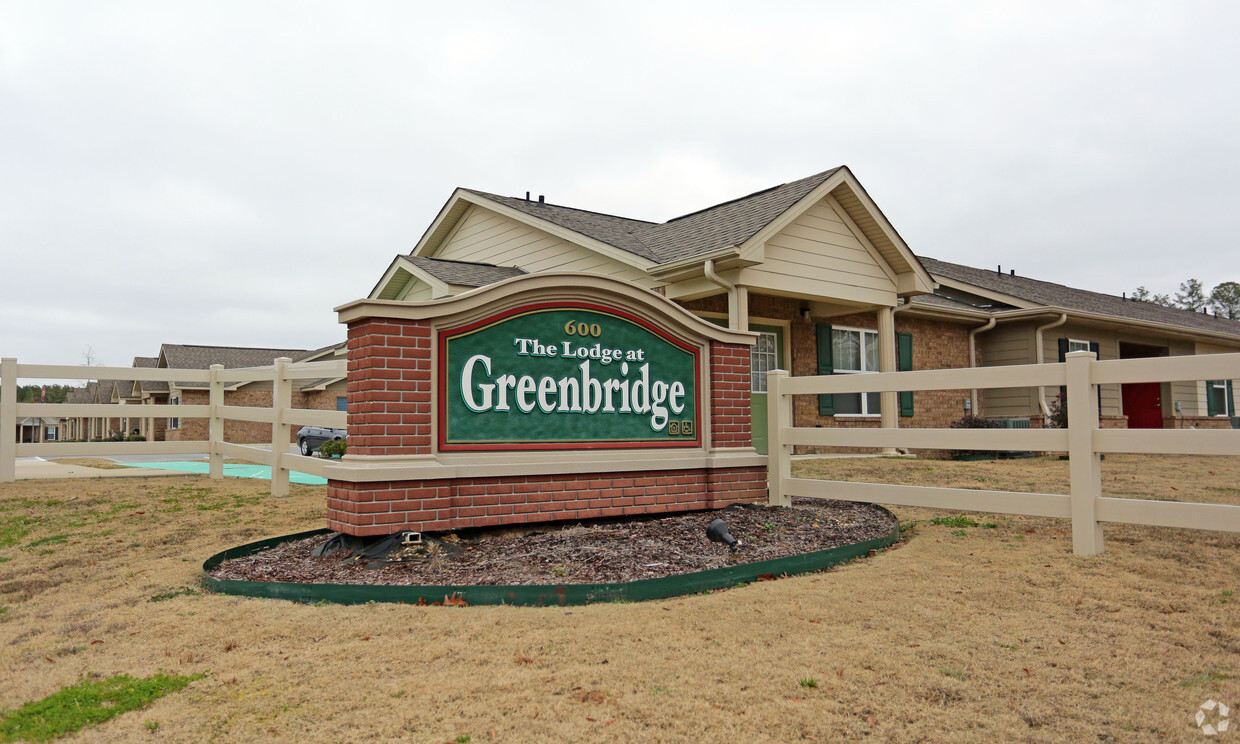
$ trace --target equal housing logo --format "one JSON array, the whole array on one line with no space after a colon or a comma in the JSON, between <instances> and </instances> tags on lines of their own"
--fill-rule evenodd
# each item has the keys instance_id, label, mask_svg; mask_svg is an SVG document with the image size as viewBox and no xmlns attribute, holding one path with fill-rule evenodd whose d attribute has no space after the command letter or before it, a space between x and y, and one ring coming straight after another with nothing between
<instances>
[{"instance_id":1,"label":"equal housing logo","mask_svg":"<svg viewBox=\"0 0 1240 744\"><path fill-rule=\"evenodd\" d=\"M1194 716L1195 721L1202 734L1208 736L1215 736L1225 732L1229 729L1230 723L1228 705L1209 699L1199 707Z\"/></svg>"}]
</instances>

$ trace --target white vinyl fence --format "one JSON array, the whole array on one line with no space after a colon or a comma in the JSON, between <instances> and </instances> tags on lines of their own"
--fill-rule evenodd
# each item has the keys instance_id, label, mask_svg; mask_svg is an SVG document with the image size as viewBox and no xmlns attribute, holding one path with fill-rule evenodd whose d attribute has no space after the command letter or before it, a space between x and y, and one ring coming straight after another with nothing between
<instances>
[{"instance_id":1,"label":"white vinyl fence","mask_svg":"<svg viewBox=\"0 0 1240 744\"><path fill-rule=\"evenodd\" d=\"M769 503L786 506L793 496L827 498L875 503L1063 518L1072 520L1074 552L1085 556L1103 552L1102 522L1240 532L1240 506L1103 497L1099 456L1104 453L1240 455L1240 430L1136 430L1099 428L1097 386L1103 384L1240 378L1240 354L1228 354L1099 361L1092 352L1072 352L1064 363L855 375L791 377L782 369L768 373ZM794 445L857 447L1022 451L1066 451L1070 458L1071 495L988 491L815 480L792 477L790 460ZM1067 387L1069 426L1065 429L911 429L797 428L792 419L792 395L1028 387Z\"/></svg>"},{"instance_id":2,"label":"white vinyl fence","mask_svg":"<svg viewBox=\"0 0 1240 744\"><path fill-rule=\"evenodd\" d=\"M293 426L309 425L346 428L346 412L292 408L293 380L346 377L347 364L344 360L293 364L288 358L276 359L273 366L229 369L217 364L208 369L123 368L18 364L14 358L0 359L0 447L0 483L14 481L16 457L74 457L79 456L209 454L209 477L222 479L224 456L272 467L271 491L274 496L288 495L290 470L322 476L329 461L288 452ZM23 417L115 417L137 418L208 418L208 440L155 442L52 442L33 444L17 443L16 420ZM209 391L208 405L144 405L16 403L16 389L20 379L55 379L66 380L101 379L206 383ZM272 423L271 449L223 441L225 419ZM272 404L271 408L224 406L224 389L248 382L272 382Z\"/></svg>"}]
</instances>

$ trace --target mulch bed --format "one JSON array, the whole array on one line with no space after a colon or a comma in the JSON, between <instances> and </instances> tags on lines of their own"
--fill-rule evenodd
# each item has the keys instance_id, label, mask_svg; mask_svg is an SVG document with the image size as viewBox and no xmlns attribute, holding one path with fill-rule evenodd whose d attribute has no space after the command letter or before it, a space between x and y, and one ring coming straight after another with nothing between
<instances>
[{"instance_id":1,"label":"mulch bed","mask_svg":"<svg viewBox=\"0 0 1240 744\"><path fill-rule=\"evenodd\" d=\"M441 535L442 541L404 552L404 560L369 561L339 554L317 557L310 553L333 536L328 534L284 544L264 552L224 562L209 573L216 579L274 582L391 585L528 585L612 583L664 577L830 549L888 535L897 524L888 512L867 504L825 500L795 499L791 507L745 506L644 519L599 520L556 525L532 525ZM732 535L744 544L736 553L706 539L705 528L715 518L724 518Z\"/></svg>"}]
</instances>

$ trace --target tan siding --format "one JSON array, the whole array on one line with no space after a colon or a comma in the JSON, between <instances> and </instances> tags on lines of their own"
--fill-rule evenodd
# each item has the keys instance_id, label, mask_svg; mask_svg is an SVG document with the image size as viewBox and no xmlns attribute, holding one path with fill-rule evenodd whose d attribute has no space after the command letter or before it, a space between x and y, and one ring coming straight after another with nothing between
<instances>
[{"instance_id":1,"label":"tan siding","mask_svg":"<svg viewBox=\"0 0 1240 744\"><path fill-rule=\"evenodd\" d=\"M981 391L980 397L981 415L990 418L1010 418L1032 416L1036 416L1035 411L1039 410L1034 392L1028 388L1006 388Z\"/></svg>"},{"instance_id":2,"label":"tan siding","mask_svg":"<svg viewBox=\"0 0 1240 744\"><path fill-rule=\"evenodd\" d=\"M894 300L896 286L886 268L880 265L871 253L834 210L824 201L812 207L765 243L764 262L745 271L747 283L777 291L791 279L810 282L818 286L817 295L847 297L856 295L850 289L885 295L889 292Z\"/></svg>"},{"instance_id":3,"label":"tan siding","mask_svg":"<svg viewBox=\"0 0 1240 744\"><path fill-rule=\"evenodd\" d=\"M1182 403L1182 416L1205 416L1208 410L1205 398L1204 382L1188 381L1178 381L1170 384L1172 400Z\"/></svg>"},{"instance_id":4,"label":"tan siding","mask_svg":"<svg viewBox=\"0 0 1240 744\"><path fill-rule=\"evenodd\" d=\"M409 290L409 286L411 282L416 281L410 273L402 268L397 268L393 274L392 278L383 286L377 296L377 299L393 300L398 299Z\"/></svg>"},{"instance_id":5,"label":"tan siding","mask_svg":"<svg viewBox=\"0 0 1240 744\"><path fill-rule=\"evenodd\" d=\"M1180 414L1185 417L1206 416L1208 411L1206 402L1204 381L1176 381L1164 385L1164 392L1170 394L1171 400L1166 402L1170 407L1164 406L1164 416L1177 416L1174 412L1174 403L1178 400L1182 405L1182 410ZM1173 356L1194 355L1199 349L1191 342L1177 341L1169 343L1169 354Z\"/></svg>"},{"instance_id":6,"label":"tan siding","mask_svg":"<svg viewBox=\"0 0 1240 744\"><path fill-rule=\"evenodd\" d=\"M398 300L411 302L418 301L425 301L433 299L433 288L424 282L415 279L405 286Z\"/></svg>"},{"instance_id":7,"label":"tan siding","mask_svg":"<svg viewBox=\"0 0 1240 744\"><path fill-rule=\"evenodd\" d=\"M1002 366L1028 364L1034 360L1034 339L1032 326L1026 323L1000 324L992 330L979 335L979 366ZM1001 388L980 391L980 414L989 417L1023 417L1040 415L1035 388Z\"/></svg>"},{"instance_id":8,"label":"tan siding","mask_svg":"<svg viewBox=\"0 0 1240 744\"><path fill-rule=\"evenodd\" d=\"M1032 363L1034 356L1034 338L1032 326L1026 324L1016 323L1012 324L1002 324L978 336L982 366L1001 366Z\"/></svg>"},{"instance_id":9,"label":"tan siding","mask_svg":"<svg viewBox=\"0 0 1240 744\"><path fill-rule=\"evenodd\" d=\"M645 272L481 207L473 207L462 219L461 224L435 254L436 258L520 267L528 272L575 271L598 273L649 287L656 284Z\"/></svg>"}]
</instances>

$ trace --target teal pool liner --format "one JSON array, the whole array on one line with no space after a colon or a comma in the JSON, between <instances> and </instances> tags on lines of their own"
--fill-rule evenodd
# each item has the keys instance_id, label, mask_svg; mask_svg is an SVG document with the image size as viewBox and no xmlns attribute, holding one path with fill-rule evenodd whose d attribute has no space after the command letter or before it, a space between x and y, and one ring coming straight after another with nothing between
<instances>
[{"instance_id":1,"label":"teal pool liner","mask_svg":"<svg viewBox=\"0 0 1240 744\"><path fill-rule=\"evenodd\" d=\"M172 461L166 462L131 463L116 463L126 467L145 468L201 474L207 474L209 470L209 463L205 461ZM236 463L226 462L223 466L223 473L225 477L271 480L271 467L246 463ZM327 478L290 470L290 482L307 485L327 485Z\"/></svg>"}]
</instances>

